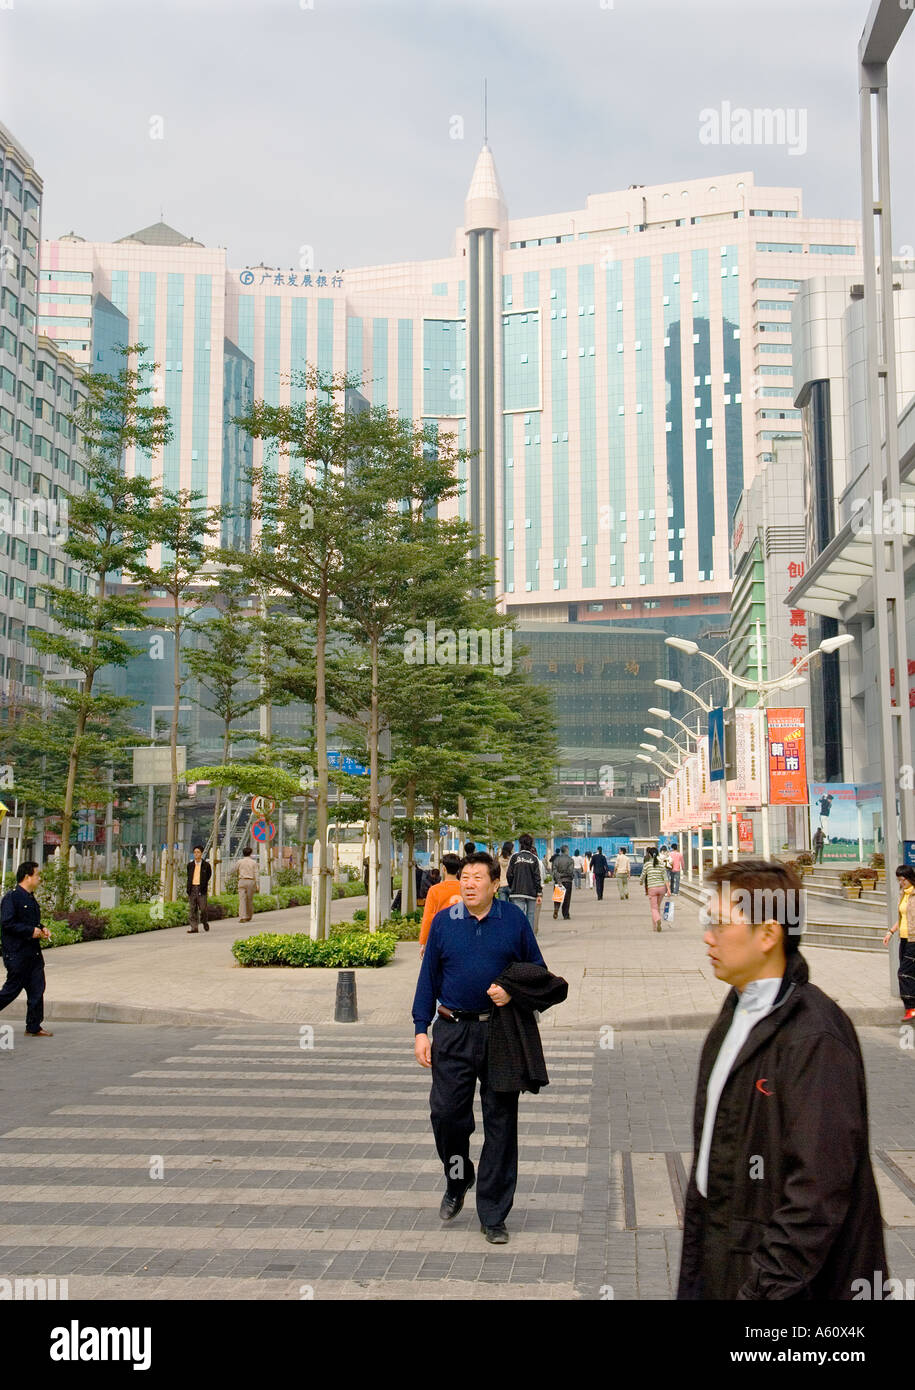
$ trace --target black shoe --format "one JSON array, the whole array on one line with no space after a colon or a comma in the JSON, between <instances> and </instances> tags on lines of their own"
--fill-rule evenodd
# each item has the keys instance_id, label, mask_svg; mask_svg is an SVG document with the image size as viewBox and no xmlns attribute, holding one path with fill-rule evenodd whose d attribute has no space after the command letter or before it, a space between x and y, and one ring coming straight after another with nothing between
<instances>
[{"instance_id":1,"label":"black shoe","mask_svg":"<svg viewBox=\"0 0 915 1390\"><path fill-rule=\"evenodd\" d=\"M459 1214L463 1207L466 1194L474 1185L476 1177L472 1177L462 1191L458 1195L445 1194L441 1202L439 1212L440 1219L447 1222L452 1220Z\"/></svg>"},{"instance_id":2,"label":"black shoe","mask_svg":"<svg viewBox=\"0 0 915 1390\"><path fill-rule=\"evenodd\" d=\"M204 923L203 926L204 931L207 932L209 931L209 927L208 923Z\"/></svg>"},{"instance_id":3,"label":"black shoe","mask_svg":"<svg viewBox=\"0 0 915 1390\"><path fill-rule=\"evenodd\" d=\"M481 1224L481 1231L489 1243L496 1244L506 1244L509 1240L509 1235L504 1223L500 1223L494 1226L488 1226Z\"/></svg>"}]
</instances>

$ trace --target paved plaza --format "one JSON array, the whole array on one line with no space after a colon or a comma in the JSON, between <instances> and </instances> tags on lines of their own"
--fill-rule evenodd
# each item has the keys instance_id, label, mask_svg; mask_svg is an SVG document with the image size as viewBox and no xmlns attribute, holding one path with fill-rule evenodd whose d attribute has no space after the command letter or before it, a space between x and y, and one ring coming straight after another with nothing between
<instances>
[{"instance_id":1,"label":"paved plaza","mask_svg":"<svg viewBox=\"0 0 915 1390\"><path fill-rule=\"evenodd\" d=\"M603 905L583 889L568 925L542 917L540 938L549 967L571 980L570 1001L542 1018L551 1085L538 1096L522 1096L520 1178L507 1247L490 1247L481 1236L472 1203L446 1228L437 1216L442 1184L428 1120L429 1077L413 1061L410 1006L419 948L404 942L389 968L358 971L360 1024L332 1023L335 971L235 970L228 947L242 929L228 921L196 939L176 930L56 950L48 954L48 998L65 1014L170 1010L173 1021L120 1024L56 1019L53 1040L27 1040L15 1021L15 1047L0 1053L2 1094L0 1276L67 1278L69 1299L602 1299L670 1299L675 1291L695 1073L704 1029L725 991L707 969L695 909L681 902L675 927L655 935L641 894L621 905L611 884ZM915 1111L909 1095L913 1052L900 1047L898 1003L890 1002L886 958L813 948L808 955L813 977L857 1016L869 1077L872 1141L893 1275L915 1277ZM301 928L301 914L284 913L284 929Z\"/></svg>"}]
</instances>

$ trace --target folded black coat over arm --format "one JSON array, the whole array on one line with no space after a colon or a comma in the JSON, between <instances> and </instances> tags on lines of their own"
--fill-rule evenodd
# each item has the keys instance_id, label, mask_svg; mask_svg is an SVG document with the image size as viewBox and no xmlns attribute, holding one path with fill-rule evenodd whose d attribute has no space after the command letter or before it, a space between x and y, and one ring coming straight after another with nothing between
<instances>
[{"instance_id":1,"label":"folded black coat over arm","mask_svg":"<svg viewBox=\"0 0 915 1390\"><path fill-rule=\"evenodd\" d=\"M549 1082L535 1014L564 1001L568 993L568 982L550 973L544 966L514 961L495 981L512 996L509 1004L493 1008L490 1014L488 1040L488 1082L494 1091L528 1091L535 1093Z\"/></svg>"}]
</instances>

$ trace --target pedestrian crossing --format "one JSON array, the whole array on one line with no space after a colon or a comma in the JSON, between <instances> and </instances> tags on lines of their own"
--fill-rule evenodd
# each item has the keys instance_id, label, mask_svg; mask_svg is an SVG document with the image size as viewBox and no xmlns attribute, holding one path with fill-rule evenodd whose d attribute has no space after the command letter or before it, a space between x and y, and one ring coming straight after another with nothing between
<instances>
[{"instance_id":1,"label":"pedestrian crossing","mask_svg":"<svg viewBox=\"0 0 915 1390\"><path fill-rule=\"evenodd\" d=\"M587 1034L544 1037L551 1085L538 1096L522 1096L519 1113L520 1176L507 1247L490 1247L480 1233L471 1198L456 1221L444 1227L437 1216L443 1183L428 1120L429 1073L417 1067L403 1032L319 1027L306 1050L297 1031L228 1025L221 1031L171 1030L154 1062L108 1075L109 1083L67 1098L37 1123L10 1124L0 1139L0 1275L65 1278L71 1299L354 1299L567 1299L605 1297L670 1297L675 1286L690 1152L629 1149L621 1125L607 1121L606 1100L622 1082L618 1060ZM915 1152L877 1149L874 1164L886 1225L902 1232L915 1225ZM471 1154L477 1159L483 1131L478 1108ZM626 1093L633 1124L644 1097Z\"/></svg>"},{"instance_id":2,"label":"pedestrian crossing","mask_svg":"<svg viewBox=\"0 0 915 1390\"><path fill-rule=\"evenodd\" d=\"M172 1031L168 1055L56 1107L40 1124L13 1125L3 1134L0 1179L0 1269L68 1279L69 1298L573 1298L595 1053L593 1041L550 1040L545 1047L552 1083L539 1097L522 1097L519 1125L521 1174L508 1247L486 1245L470 1199L464 1213L446 1228L437 1216L443 1182L428 1120L429 1074L415 1065L409 1034L317 1027L307 1049L296 1031L233 1028L203 1038L199 1030ZM478 1154L483 1129L479 1114L471 1152Z\"/></svg>"}]
</instances>

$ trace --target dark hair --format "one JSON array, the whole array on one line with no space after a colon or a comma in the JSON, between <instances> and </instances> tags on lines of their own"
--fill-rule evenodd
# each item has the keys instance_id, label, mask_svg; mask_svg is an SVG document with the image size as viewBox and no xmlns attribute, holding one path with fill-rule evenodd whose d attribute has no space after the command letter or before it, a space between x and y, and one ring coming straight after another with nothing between
<instances>
[{"instance_id":1,"label":"dark hair","mask_svg":"<svg viewBox=\"0 0 915 1390\"><path fill-rule=\"evenodd\" d=\"M461 869L473 864L485 864L488 868L490 879L493 881L500 878L500 872L498 864L489 853L481 851L467 856L464 860Z\"/></svg>"},{"instance_id":2,"label":"dark hair","mask_svg":"<svg viewBox=\"0 0 915 1390\"><path fill-rule=\"evenodd\" d=\"M915 885L915 870L911 866L901 865L896 868L895 872L896 878L903 878L910 883Z\"/></svg>"},{"instance_id":3,"label":"dark hair","mask_svg":"<svg viewBox=\"0 0 915 1390\"><path fill-rule=\"evenodd\" d=\"M527 833L524 833L519 836L518 840L519 848L522 850L531 850L533 847L533 839L531 835Z\"/></svg>"},{"instance_id":4,"label":"dark hair","mask_svg":"<svg viewBox=\"0 0 915 1390\"><path fill-rule=\"evenodd\" d=\"M599 845L597 848L596 853L602 853L602 846Z\"/></svg>"},{"instance_id":5,"label":"dark hair","mask_svg":"<svg viewBox=\"0 0 915 1390\"><path fill-rule=\"evenodd\" d=\"M463 861L459 855L455 853L449 852L442 855L442 866L448 874L458 875L462 866Z\"/></svg>"},{"instance_id":6,"label":"dark hair","mask_svg":"<svg viewBox=\"0 0 915 1390\"><path fill-rule=\"evenodd\" d=\"M564 844L560 847L560 853L568 853L568 845Z\"/></svg>"},{"instance_id":7,"label":"dark hair","mask_svg":"<svg viewBox=\"0 0 915 1390\"><path fill-rule=\"evenodd\" d=\"M646 847L644 854L644 859L654 862L658 860L658 851L656 847Z\"/></svg>"},{"instance_id":8,"label":"dark hair","mask_svg":"<svg viewBox=\"0 0 915 1390\"><path fill-rule=\"evenodd\" d=\"M252 848L249 844L242 849L242 855L247 856L252 854Z\"/></svg>"},{"instance_id":9,"label":"dark hair","mask_svg":"<svg viewBox=\"0 0 915 1390\"><path fill-rule=\"evenodd\" d=\"M580 848L576 848L575 853L577 855L581 855L581 851Z\"/></svg>"},{"instance_id":10,"label":"dark hair","mask_svg":"<svg viewBox=\"0 0 915 1390\"><path fill-rule=\"evenodd\" d=\"M470 840L464 842L464 846L465 856L476 852L476 845L475 841L468 841Z\"/></svg>"},{"instance_id":11,"label":"dark hair","mask_svg":"<svg viewBox=\"0 0 915 1390\"><path fill-rule=\"evenodd\" d=\"M200 849L203 853L204 847L202 844L198 843L193 846L193 852L196 852L197 849Z\"/></svg>"},{"instance_id":12,"label":"dark hair","mask_svg":"<svg viewBox=\"0 0 915 1390\"><path fill-rule=\"evenodd\" d=\"M37 861L24 861L18 868L16 874L16 880L17 884L21 883L24 878L33 874L36 869L41 868Z\"/></svg>"},{"instance_id":13,"label":"dark hair","mask_svg":"<svg viewBox=\"0 0 915 1390\"><path fill-rule=\"evenodd\" d=\"M781 861L768 861L760 859L737 861L712 868L706 876L706 883L717 887L725 882L743 895L743 905L746 901L746 892L750 894L750 912L745 914L754 926L767 921L774 921L782 927L782 940L786 957L798 951L804 927L804 896L803 881L797 872Z\"/></svg>"},{"instance_id":14,"label":"dark hair","mask_svg":"<svg viewBox=\"0 0 915 1390\"><path fill-rule=\"evenodd\" d=\"M501 854L504 858L514 853L514 840L507 840L503 842Z\"/></svg>"}]
</instances>

